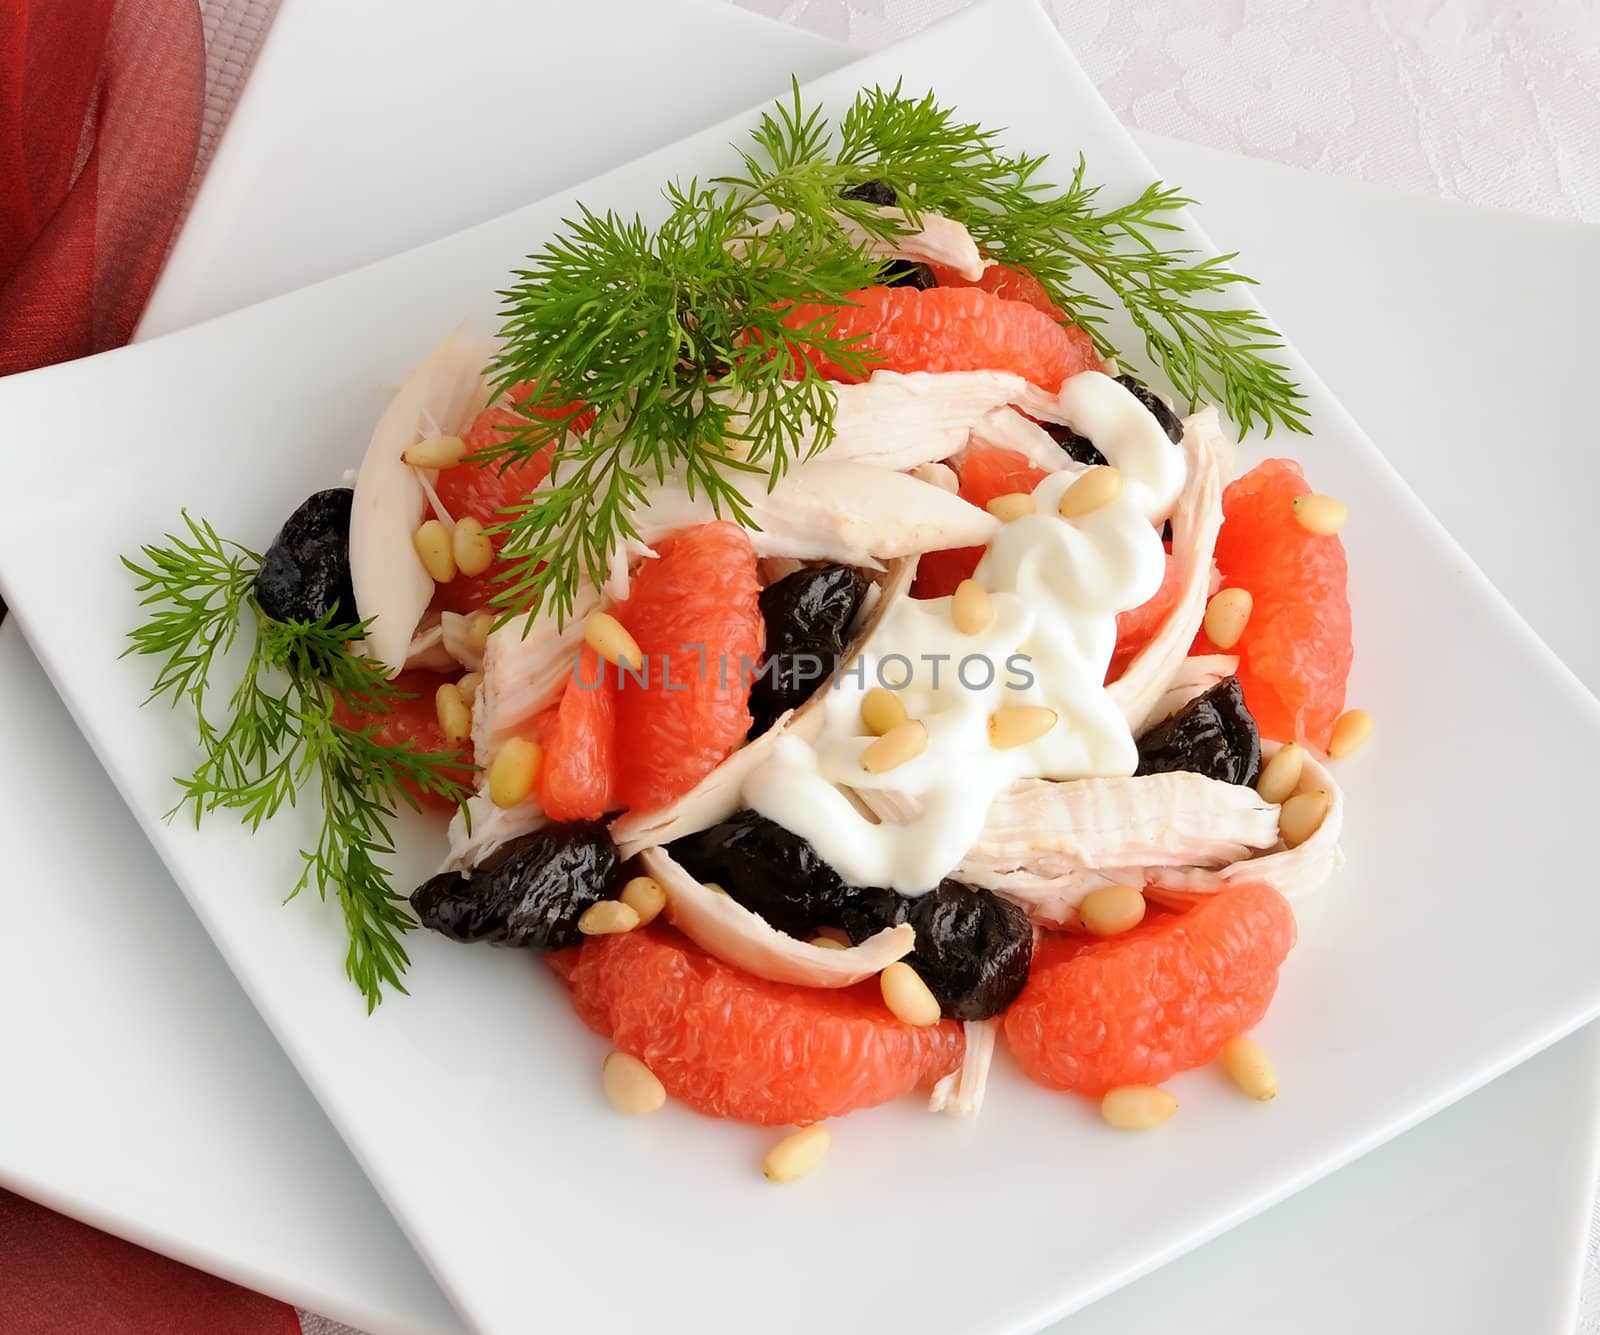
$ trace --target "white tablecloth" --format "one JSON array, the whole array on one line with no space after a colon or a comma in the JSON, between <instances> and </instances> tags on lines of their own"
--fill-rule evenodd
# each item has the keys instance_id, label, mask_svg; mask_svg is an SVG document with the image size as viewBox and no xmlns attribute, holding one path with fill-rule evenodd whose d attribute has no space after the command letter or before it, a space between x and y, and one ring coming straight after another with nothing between
<instances>
[{"instance_id":1,"label":"white tablecloth","mask_svg":"<svg viewBox=\"0 0 1600 1335\"><path fill-rule=\"evenodd\" d=\"M1100 90L1126 125L1378 185L1476 205L1556 218L1600 221L1600 5L1593 0L1540 0L1520 5L1498 0L1047 0L1054 17ZM967 0L735 0L741 7L868 48L886 44L966 6Z\"/></svg>"}]
</instances>

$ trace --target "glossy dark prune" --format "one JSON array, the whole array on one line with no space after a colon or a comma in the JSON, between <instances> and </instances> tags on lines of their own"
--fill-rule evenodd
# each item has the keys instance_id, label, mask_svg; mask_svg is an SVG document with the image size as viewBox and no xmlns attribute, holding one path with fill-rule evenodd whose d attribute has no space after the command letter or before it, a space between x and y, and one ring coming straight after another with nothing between
<instances>
[{"instance_id":1,"label":"glossy dark prune","mask_svg":"<svg viewBox=\"0 0 1600 1335\"><path fill-rule=\"evenodd\" d=\"M841 645L869 585L868 577L853 567L839 563L800 569L764 589L759 596L759 605L768 627L768 645L774 644L774 638L791 641L833 639Z\"/></svg>"},{"instance_id":2,"label":"glossy dark prune","mask_svg":"<svg viewBox=\"0 0 1600 1335\"><path fill-rule=\"evenodd\" d=\"M1183 434L1182 422L1173 409L1156 394L1130 375L1123 374L1116 377L1117 382L1132 392L1155 418L1170 441L1175 444L1181 442Z\"/></svg>"},{"instance_id":3,"label":"glossy dark prune","mask_svg":"<svg viewBox=\"0 0 1600 1335\"><path fill-rule=\"evenodd\" d=\"M1137 742L1140 759L1136 774L1143 775L1179 771L1194 772L1229 783L1251 785L1258 779L1261 761L1260 738L1256 722L1246 707L1238 680L1231 676L1213 686L1174 715L1151 728Z\"/></svg>"},{"instance_id":4,"label":"glossy dark prune","mask_svg":"<svg viewBox=\"0 0 1600 1335\"><path fill-rule=\"evenodd\" d=\"M675 861L699 881L719 884L734 900L764 918L774 928L797 937L810 937L819 926L842 926L848 886L807 840L752 810L743 809L716 825L673 842L668 850Z\"/></svg>"},{"instance_id":5,"label":"glossy dark prune","mask_svg":"<svg viewBox=\"0 0 1600 1335\"><path fill-rule=\"evenodd\" d=\"M315 492L293 512L264 554L255 585L256 600L267 617L280 621L317 621L337 608L339 622L355 624L359 619L352 585L349 556L349 536L353 491L345 487Z\"/></svg>"},{"instance_id":6,"label":"glossy dark prune","mask_svg":"<svg viewBox=\"0 0 1600 1335\"><path fill-rule=\"evenodd\" d=\"M799 570L767 587L758 598L766 629L766 648L761 672L753 682L748 704L753 720L749 735L752 739L766 731L781 714L804 703L828 679L847 646L849 628L870 584L865 575L850 566L835 564Z\"/></svg>"},{"instance_id":7,"label":"glossy dark prune","mask_svg":"<svg viewBox=\"0 0 1600 1335\"><path fill-rule=\"evenodd\" d=\"M619 863L617 852L603 821L552 824L506 843L466 876L453 872L441 873L416 888L409 900L422 924L458 942L478 942L556 951L583 940L576 923L588 907L615 894Z\"/></svg>"},{"instance_id":8,"label":"glossy dark prune","mask_svg":"<svg viewBox=\"0 0 1600 1335\"><path fill-rule=\"evenodd\" d=\"M924 263L909 260L895 259L885 264L880 271L880 283L890 287L913 287L923 291L937 286L932 270Z\"/></svg>"},{"instance_id":9,"label":"glossy dark prune","mask_svg":"<svg viewBox=\"0 0 1600 1335\"><path fill-rule=\"evenodd\" d=\"M906 959L940 1001L944 1015L964 1019L986 1019L1007 1007L1024 985L1031 960L1033 929L1022 909L992 893L948 879L926 895L907 896L886 888L857 886L845 881L806 839L747 808L708 829L673 842L667 851L695 879L720 885L731 898L789 936L807 940L822 927L841 928L857 944L883 930L909 921L916 931L916 947Z\"/></svg>"},{"instance_id":10,"label":"glossy dark prune","mask_svg":"<svg viewBox=\"0 0 1600 1335\"><path fill-rule=\"evenodd\" d=\"M859 201L885 207L897 205L898 195L894 188L879 178L872 178L863 182L841 189L839 193L841 198L855 201Z\"/></svg>"},{"instance_id":11,"label":"glossy dark prune","mask_svg":"<svg viewBox=\"0 0 1600 1335\"><path fill-rule=\"evenodd\" d=\"M1069 457L1079 463L1089 466L1106 465L1108 461L1105 455L1090 441L1062 423L1042 423L1045 430Z\"/></svg>"},{"instance_id":12,"label":"glossy dark prune","mask_svg":"<svg viewBox=\"0 0 1600 1335\"><path fill-rule=\"evenodd\" d=\"M966 1020L988 1019L1004 1010L1024 988L1031 964L1034 930L1023 909L995 894L948 878L930 892L916 896L904 896L881 890L875 894L891 896L893 903L877 900L882 920L857 919L846 928L857 943L885 927L908 921L916 931L915 948L905 959L933 992L945 1016Z\"/></svg>"}]
</instances>

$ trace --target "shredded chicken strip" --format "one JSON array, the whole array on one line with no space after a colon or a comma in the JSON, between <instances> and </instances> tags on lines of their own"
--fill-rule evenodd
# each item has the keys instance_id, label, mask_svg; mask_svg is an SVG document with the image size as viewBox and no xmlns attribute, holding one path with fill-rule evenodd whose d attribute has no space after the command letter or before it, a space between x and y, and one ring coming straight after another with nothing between
<instances>
[{"instance_id":1,"label":"shredded chicken strip","mask_svg":"<svg viewBox=\"0 0 1600 1335\"><path fill-rule=\"evenodd\" d=\"M937 264L957 270L963 278L976 283L988 267L968 229L957 221L942 215L925 212L920 215L921 226L888 239L875 236L843 214L834 215L842 230L857 244L864 245L870 253L883 258ZM794 219L791 213L779 212L763 220L751 230L758 236L789 226ZM881 206L874 210L880 217L906 222L907 214L896 206ZM743 236L729 243L730 252L742 256L749 251L749 239Z\"/></svg>"},{"instance_id":2,"label":"shredded chicken strip","mask_svg":"<svg viewBox=\"0 0 1600 1335\"><path fill-rule=\"evenodd\" d=\"M674 926L712 955L755 976L778 982L821 988L843 988L864 980L911 952L916 932L908 923L884 929L859 944L843 949L822 948L782 933L728 895L705 887L674 861L664 848L651 848L639 855L642 866L666 891L668 915Z\"/></svg>"},{"instance_id":3,"label":"shredded chicken strip","mask_svg":"<svg viewBox=\"0 0 1600 1335\"><path fill-rule=\"evenodd\" d=\"M1232 883L1257 882L1271 885L1291 901L1317 890L1344 862L1339 842L1344 816L1344 794L1325 763L1307 751L1298 791L1326 790L1331 796L1331 805L1320 827L1312 836L1293 850L1278 845L1261 856L1242 858L1218 867L1170 868L1154 869L1149 882L1163 890L1190 894L1211 893ZM1264 762L1282 748L1279 743L1263 743Z\"/></svg>"},{"instance_id":4,"label":"shredded chicken strip","mask_svg":"<svg viewBox=\"0 0 1600 1335\"><path fill-rule=\"evenodd\" d=\"M1038 920L1060 922L1086 891L1126 873L1128 869L1222 867L1278 843L1277 809L1252 789L1185 772L1143 776L1063 781L1023 780L993 801L982 836L954 874L962 882L1004 892L1026 906Z\"/></svg>"},{"instance_id":5,"label":"shredded chicken strip","mask_svg":"<svg viewBox=\"0 0 1600 1335\"><path fill-rule=\"evenodd\" d=\"M1209 407L1186 420L1182 445L1188 461L1188 481L1171 519L1173 531L1172 554L1180 581L1180 594L1164 621L1109 689L1136 736L1141 733L1177 673L1202 622L1211 580L1213 555L1222 520L1221 481L1212 441L1221 434L1215 410Z\"/></svg>"},{"instance_id":6,"label":"shredded chicken strip","mask_svg":"<svg viewBox=\"0 0 1600 1335\"><path fill-rule=\"evenodd\" d=\"M428 505L422 474L403 462L404 451L431 432L461 429L489 399L482 369L491 358L494 344L457 330L447 334L409 374L376 425L357 476L352 504L349 546L352 582L360 614L371 622L365 641L366 652L394 675L403 668L415 630L432 597L434 585L416 554L412 537Z\"/></svg>"},{"instance_id":7,"label":"shredded chicken strip","mask_svg":"<svg viewBox=\"0 0 1600 1335\"><path fill-rule=\"evenodd\" d=\"M1218 683L1235 674L1239 659L1231 655L1186 656L1174 677L1152 710L1141 733L1174 714Z\"/></svg>"},{"instance_id":8,"label":"shredded chicken strip","mask_svg":"<svg viewBox=\"0 0 1600 1335\"><path fill-rule=\"evenodd\" d=\"M929 1111L959 1118L975 1118L981 1110L996 1043L999 1022L996 1018L982 1021L967 1021L964 1026L965 1046L963 1061L958 1068L936 1082L931 1092Z\"/></svg>"}]
</instances>

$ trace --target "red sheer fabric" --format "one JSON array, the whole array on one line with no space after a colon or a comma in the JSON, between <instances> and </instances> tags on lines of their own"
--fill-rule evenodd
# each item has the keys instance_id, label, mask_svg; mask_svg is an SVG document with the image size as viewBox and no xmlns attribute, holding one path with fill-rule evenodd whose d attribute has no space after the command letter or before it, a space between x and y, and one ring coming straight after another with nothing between
<instances>
[{"instance_id":1,"label":"red sheer fabric","mask_svg":"<svg viewBox=\"0 0 1600 1335\"><path fill-rule=\"evenodd\" d=\"M0 0L0 376L121 345L131 336L163 263L196 167L206 89L206 52L197 0ZM90 1228L0 1189L0 1332L38 1335L300 1335L300 1324L292 1308Z\"/></svg>"},{"instance_id":2,"label":"red sheer fabric","mask_svg":"<svg viewBox=\"0 0 1600 1335\"><path fill-rule=\"evenodd\" d=\"M197 0L0 0L0 375L116 347L129 339L161 268L195 167L205 95L205 47Z\"/></svg>"}]
</instances>

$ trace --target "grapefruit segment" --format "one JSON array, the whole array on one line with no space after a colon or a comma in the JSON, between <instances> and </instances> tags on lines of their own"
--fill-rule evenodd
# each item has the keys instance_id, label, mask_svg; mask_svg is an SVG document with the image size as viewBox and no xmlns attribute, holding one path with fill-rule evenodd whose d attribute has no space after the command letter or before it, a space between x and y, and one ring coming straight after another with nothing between
<instances>
[{"instance_id":1,"label":"grapefruit segment","mask_svg":"<svg viewBox=\"0 0 1600 1335\"><path fill-rule=\"evenodd\" d=\"M392 680L392 687L410 698L394 701L386 712L361 707L361 702L347 703L343 698L336 698L333 713L334 722L355 732L369 727L377 744L388 749L412 744L417 751L427 753L460 753L461 768L449 771L451 777L470 790L474 782L473 755L470 743L458 746L448 741L439 723L435 698L438 687L451 678L422 671L403 671ZM404 786L423 806L434 810L453 811L457 804L437 794L424 794L408 783Z\"/></svg>"},{"instance_id":2,"label":"grapefruit segment","mask_svg":"<svg viewBox=\"0 0 1600 1335\"><path fill-rule=\"evenodd\" d=\"M945 372L979 370L1011 371L1054 394L1066 378L1098 364L1091 349L1050 316L1024 302L1003 299L976 287L950 288L872 287L847 294L851 305L800 304L787 313L785 323L797 329L831 313L836 337L862 337L861 346L879 354L868 370ZM856 379L825 357L812 356L822 375L837 380Z\"/></svg>"},{"instance_id":3,"label":"grapefruit segment","mask_svg":"<svg viewBox=\"0 0 1600 1335\"><path fill-rule=\"evenodd\" d=\"M675 932L654 928L594 938L550 958L585 1023L620 1049L644 1062L672 1095L703 1113L769 1125L808 1124L888 1101L957 1069L965 1052L962 1027L951 1020L924 1029L905 1025L886 1009L874 981L842 989L816 989L758 979L715 960Z\"/></svg>"},{"instance_id":4,"label":"grapefruit segment","mask_svg":"<svg viewBox=\"0 0 1600 1335\"><path fill-rule=\"evenodd\" d=\"M569 681L545 733L544 754L537 780L537 797L545 813L554 821L596 820L612 809L615 784L615 675L590 647L584 644L574 676Z\"/></svg>"},{"instance_id":5,"label":"grapefruit segment","mask_svg":"<svg viewBox=\"0 0 1600 1335\"><path fill-rule=\"evenodd\" d=\"M664 806L690 790L745 739L752 721L747 706L749 681L765 645L765 624L758 605L760 587L754 550L745 531L732 523L718 522L685 530L657 545L658 559L645 562L635 579L629 599L611 610L633 636L646 660L642 674L623 674L616 702L617 771L615 796L623 807L644 811Z\"/></svg>"},{"instance_id":6,"label":"grapefruit segment","mask_svg":"<svg viewBox=\"0 0 1600 1335\"><path fill-rule=\"evenodd\" d=\"M1224 519L1214 555L1224 586L1241 587L1253 596L1253 610L1239 643L1227 652L1239 655L1238 677L1248 706L1264 737L1280 741L1302 741L1326 750L1335 719L1342 712L1353 653L1346 553L1339 537L1311 534L1297 522L1290 506L1295 497L1311 491L1298 464L1290 459L1267 460L1229 485L1223 493ZM1201 631L1192 653L1221 653Z\"/></svg>"},{"instance_id":7,"label":"grapefruit segment","mask_svg":"<svg viewBox=\"0 0 1600 1335\"><path fill-rule=\"evenodd\" d=\"M1024 303L1042 312L1063 326L1069 338L1079 349L1085 361L1084 369L1103 370L1103 364L1094 350L1093 341L1087 331L1071 323L1069 315L1053 302L1043 284L1027 270L997 262L989 265L978 280L965 279L960 272L948 266L933 264L929 265L938 287L951 288L970 287L980 289L1000 298Z\"/></svg>"},{"instance_id":8,"label":"grapefruit segment","mask_svg":"<svg viewBox=\"0 0 1600 1335\"><path fill-rule=\"evenodd\" d=\"M1275 991L1279 967L1296 940L1296 924L1288 902L1270 886L1246 883L1228 886L1186 913L1153 912L1133 930L1105 939L1051 934L1038 943L1028 984L1005 1016L1006 1037L1028 1077L1046 1086L1096 1096L1117 1085L1155 1083L1213 1060L1228 1039L1248 1031L1263 1017Z\"/></svg>"}]
</instances>

